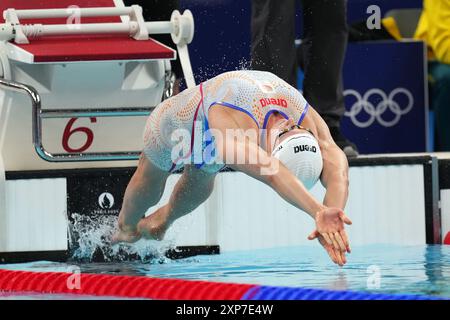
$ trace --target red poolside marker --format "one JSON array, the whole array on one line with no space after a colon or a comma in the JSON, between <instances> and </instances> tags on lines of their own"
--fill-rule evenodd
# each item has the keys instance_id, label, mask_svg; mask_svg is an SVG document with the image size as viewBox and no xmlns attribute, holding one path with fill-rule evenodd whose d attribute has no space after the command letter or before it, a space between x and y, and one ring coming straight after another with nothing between
<instances>
[{"instance_id":1,"label":"red poolside marker","mask_svg":"<svg viewBox=\"0 0 450 320\"><path fill-rule=\"evenodd\" d=\"M444 239L443 243L447 245L450 245L450 232L448 232Z\"/></svg>"}]
</instances>

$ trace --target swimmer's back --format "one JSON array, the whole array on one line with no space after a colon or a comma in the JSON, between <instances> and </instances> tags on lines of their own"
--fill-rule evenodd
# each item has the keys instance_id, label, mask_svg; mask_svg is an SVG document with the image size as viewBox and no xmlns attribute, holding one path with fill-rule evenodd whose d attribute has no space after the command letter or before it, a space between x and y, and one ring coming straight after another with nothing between
<instances>
[{"instance_id":1,"label":"swimmer's back","mask_svg":"<svg viewBox=\"0 0 450 320\"><path fill-rule=\"evenodd\" d=\"M253 117L260 128L264 128L264 120L269 112L278 111L298 121L308 104L298 91L283 80L270 72L247 70L240 70L223 73L193 88L187 89L157 106L149 118L153 118L152 125L163 126L162 130L167 134L178 128L190 129L193 121L207 117L209 109L214 103L240 110Z\"/></svg>"},{"instance_id":2,"label":"swimmer's back","mask_svg":"<svg viewBox=\"0 0 450 320\"><path fill-rule=\"evenodd\" d=\"M260 128L265 128L265 123L269 114L275 111L293 119L296 123L301 121L307 107L307 103L299 91L277 76L269 72L250 70L230 71L204 82L203 87L205 107L207 111L212 105L216 104L242 111L253 118Z\"/></svg>"},{"instance_id":3,"label":"swimmer's back","mask_svg":"<svg viewBox=\"0 0 450 320\"><path fill-rule=\"evenodd\" d=\"M219 105L237 110L252 118L259 128L264 129L269 115L276 111L288 118L292 118L297 124L301 122L306 113L308 105L302 95L293 87L272 73L261 71L240 70L223 73L193 88L186 89L179 94L164 101L157 106L148 119L144 135L144 151L153 162L158 162L158 166L165 170L173 167L173 161L169 153L177 142L171 138L175 131L180 129L191 133L192 139L191 150L194 144L204 145L203 136L204 130L208 128L208 111L214 105ZM193 130L196 122L202 123L202 130Z\"/></svg>"}]
</instances>

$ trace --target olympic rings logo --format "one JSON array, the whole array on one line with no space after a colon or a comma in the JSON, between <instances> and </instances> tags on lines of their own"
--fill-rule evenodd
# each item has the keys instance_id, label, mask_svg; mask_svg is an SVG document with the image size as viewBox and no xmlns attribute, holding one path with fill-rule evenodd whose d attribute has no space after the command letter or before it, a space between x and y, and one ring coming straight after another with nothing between
<instances>
[{"instance_id":1,"label":"olympic rings logo","mask_svg":"<svg viewBox=\"0 0 450 320\"><path fill-rule=\"evenodd\" d=\"M400 121L401 117L412 110L414 103L414 99L410 91L404 88L396 88L387 96L385 92L380 89L374 88L369 90L362 96L357 91L350 89L344 91L344 96L352 96L356 98L356 101L344 115L350 118L354 125L361 128L366 128L372 125L376 121L381 125L385 127L391 127L396 125ZM398 95L404 95L407 99L407 105L401 108L399 103L394 99ZM381 101L375 106L369 99L373 96L377 96L381 98ZM395 116L391 119L387 120L383 115L387 110ZM366 113L369 117L362 120L358 116L361 112Z\"/></svg>"}]
</instances>

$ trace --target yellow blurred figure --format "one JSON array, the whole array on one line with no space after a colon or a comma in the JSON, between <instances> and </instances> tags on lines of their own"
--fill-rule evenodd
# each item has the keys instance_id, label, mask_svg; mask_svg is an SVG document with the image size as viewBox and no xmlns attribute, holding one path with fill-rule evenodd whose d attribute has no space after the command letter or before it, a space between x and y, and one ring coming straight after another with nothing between
<instances>
[{"instance_id":1,"label":"yellow blurred figure","mask_svg":"<svg viewBox=\"0 0 450 320\"><path fill-rule=\"evenodd\" d=\"M427 44L429 52L429 59L436 59L443 63L450 64L450 0L423 0L424 8L416 31L415 38L417 39L424 40Z\"/></svg>"}]
</instances>

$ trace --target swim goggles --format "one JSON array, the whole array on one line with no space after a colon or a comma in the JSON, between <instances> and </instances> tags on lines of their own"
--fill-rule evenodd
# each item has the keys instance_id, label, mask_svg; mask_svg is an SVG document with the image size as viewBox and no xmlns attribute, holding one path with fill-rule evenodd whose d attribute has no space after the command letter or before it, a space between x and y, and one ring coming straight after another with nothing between
<instances>
[{"instance_id":1,"label":"swim goggles","mask_svg":"<svg viewBox=\"0 0 450 320\"><path fill-rule=\"evenodd\" d=\"M293 125L292 127L286 128L282 130L278 133L277 138L279 138L286 133L295 129L300 129L305 130L310 133L314 138L315 136L314 134L311 130L300 125Z\"/></svg>"}]
</instances>

